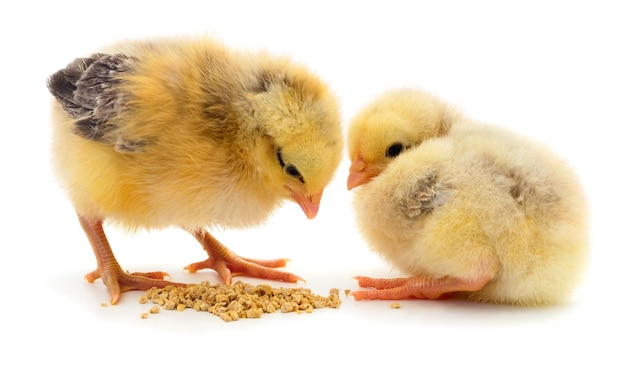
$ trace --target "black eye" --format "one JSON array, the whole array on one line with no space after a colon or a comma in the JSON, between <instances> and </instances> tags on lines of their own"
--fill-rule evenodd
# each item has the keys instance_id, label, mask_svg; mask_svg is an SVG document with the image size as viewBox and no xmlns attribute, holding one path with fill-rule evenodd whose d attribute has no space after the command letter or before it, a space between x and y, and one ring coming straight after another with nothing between
<instances>
[{"instance_id":1,"label":"black eye","mask_svg":"<svg viewBox=\"0 0 626 378\"><path fill-rule=\"evenodd\" d=\"M285 164L285 163L282 158L281 152L279 149L277 152L277 158L281 166L286 174L292 177L297 179L303 183L305 182L303 176L295 166L291 164Z\"/></svg>"},{"instance_id":2,"label":"black eye","mask_svg":"<svg viewBox=\"0 0 626 378\"><path fill-rule=\"evenodd\" d=\"M386 156L390 158L393 158L397 156L404 150L404 146L400 143L394 143L387 148L386 152Z\"/></svg>"},{"instance_id":3,"label":"black eye","mask_svg":"<svg viewBox=\"0 0 626 378\"><path fill-rule=\"evenodd\" d=\"M288 175L293 177L301 181L302 182L304 182L304 180L301 174L296 167L290 164L289 164L284 167L284 170Z\"/></svg>"}]
</instances>

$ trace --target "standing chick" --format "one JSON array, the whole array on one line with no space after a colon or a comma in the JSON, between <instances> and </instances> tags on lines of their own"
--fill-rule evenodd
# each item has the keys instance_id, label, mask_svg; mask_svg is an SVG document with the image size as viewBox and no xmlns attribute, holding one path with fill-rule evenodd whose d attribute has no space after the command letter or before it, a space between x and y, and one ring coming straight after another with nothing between
<instances>
[{"instance_id":1,"label":"standing chick","mask_svg":"<svg viewBox=\"0 0 626 378\"><path fill-rule=\"evenodd\" d=\"M207 260L189 265L185 268L191 272L206 268L215 269L225 283L230 283L233 275L245 275L267 279L295 282L301 277L270 268L283 267L287 260L253 260L239 257L217 241L204 227L247 227L260 224L286 199L290 198L299 204L308 218L316 217L324 188L329 182L341 158L342 138L337 102L327 86L305 68L288 60L263 53L233 51L212 40L200 38L125 42L86 58L79 58L51 76L46 85L57 100L53 110L54 128L53 153L57 173L73 204L96 257L97 269L85 276L90 283L101 277L109 292L112 304L117 303L123 291L170 285L164 272L125 274L113 255L102 226L104 219L131 229L159 229L173 225L187 230L200 242L209 256Z\"/></svg>"},{"instance_id":2,"label":"standing chick","mask_svg":"<svg viewBox=\"0 0 626 378\"><path fill-rule=\"evenodd\" d=\"M362 233L372 248L411 277L396 279L357 278L359 286L376 289L353 292L355 299L396 299L411 298L434 299L457 295L474 301L526 305L540 305L560 302L573 291L584 273L588 251L588 240L586 198L574 174L563 161L547 148L504 129L475 122L465 118L431 95L417 90L401 89L386 93L359 113L351 123L348 135L349 156L352 160L348 185L350 189L361 185L354 198L357 221Z\"/></svg>"}]
</instances>

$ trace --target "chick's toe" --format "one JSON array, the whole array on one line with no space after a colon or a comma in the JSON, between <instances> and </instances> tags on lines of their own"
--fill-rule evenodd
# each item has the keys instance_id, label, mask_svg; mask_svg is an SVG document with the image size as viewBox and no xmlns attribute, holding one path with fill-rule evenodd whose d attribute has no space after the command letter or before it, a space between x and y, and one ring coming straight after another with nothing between
<instances>
[{"instance_id":1,"label":"chick's toe","mask_svg":"<svg viewBox=\"0 0 626 378\"><path fill-rule=\"evenodd\" d=\"M202 269L212 269L216 271L225 284L231 284L233 276L245 276L285 282L291 282L304 281L304 279L294 274L273 269L279 267L284 267L289 260L287 259L272 259L264 260L243 258L234 253L216 239L204 229L198 229L190 232L199 241L209 256L206 260L187 265L184 269L192 273Z\"/></svg>"},{"instance_id":2,"label":"chick's toe","mask_svg":"<svg viewBox=\"0 0 626 378\"><path fill-rule=\"evenodd\" d=\"M154 287L162 288L168 286L185 286L185 284L167 281L163 278L169 277L169 274L164 272L142 272L128 273L124 272L120 266L110 265L103 269L99 268L85 275L85 279L92 284L96 279L101 278L109 293L111 304L116 304L120 300L122 292L137 290L146 291Z\"/></svg>"},{"instance_id":3,"label":"chick's toe","mask_svg":"<svg viewBox=\"0 0 626 378\"><path fill-rule=\"evenodd\" d=\"M475 280L454 278L455 277L444 277L435 279L427 276L417 276L406 278L381 279L359 276L354 278L356 278L360 287L374 288L374 290L360 290L352 292L353 297L357 300L396 300L413 298L422 299L440 299L451 295L456 292L469 291L476 291L481 289L489 282L490 278L479 279Z\"/></svg>"}]
</instances>

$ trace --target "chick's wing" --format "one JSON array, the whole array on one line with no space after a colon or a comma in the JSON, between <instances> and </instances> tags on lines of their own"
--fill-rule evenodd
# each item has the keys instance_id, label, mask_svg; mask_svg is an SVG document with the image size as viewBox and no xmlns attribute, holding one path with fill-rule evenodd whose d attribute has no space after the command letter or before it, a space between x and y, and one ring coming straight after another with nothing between
<instances>
[{"instance_id":1,"label":"chick's wing","mask_svg":"<svg viewBox=\"0 0 626 378\"><path fill-rule=\"evenodd\" d=\"M439 174L434 170L426 173L411 181L410 185L404 195L400 200L400 208L403 214L409 218L412 218L424 214L429 213L446 203L454 193L454 189L451 188L449 184L444 184L441 179Z\"/></svg>"},{"instance_id":2,"label":"chick's wing","mask_svg":"<svg viewBox=\"0 0 626 378\"><path fill-rule=\"evenodd\" d=\"M142 145L142 141L132 141L121 137L117 132L117 128L113 121L118 114L124 109L127 95L118 88L122 80L122 74L130 70L129 62L134 59L123 54L95 54L87 58L80 58L76 59L66 67L58 71L48 79L48 88L68 115L75 120L72 132L84 138L95 141L114 144L117 151L126 152L134 150Z\"/></svg>"}]
</instances>

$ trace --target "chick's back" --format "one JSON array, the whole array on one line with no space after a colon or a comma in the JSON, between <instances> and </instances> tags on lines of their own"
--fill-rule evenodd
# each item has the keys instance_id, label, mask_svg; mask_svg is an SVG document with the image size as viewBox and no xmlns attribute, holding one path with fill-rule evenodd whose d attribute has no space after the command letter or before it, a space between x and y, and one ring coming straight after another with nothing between
<instances>
[{"instance_id":1,"label":"chick's back","mask_svg":"<svg viewBox=\"0 0 626 378\"><path fill-rule=\"evenodd\" d=\"M289 193L283 172L276 157L277 151L308 136L321 147L310 163L320 169L314 188L306 187L303 191L318 191L330 180L341 154L341 134L335 99L326 86L311 72L286 58L271 56L263 52L234 51L213 40L198 38L131 41L112 46L88 58L78 59L50 78L48 86L57 99L53 114L55 124L53 153L57 172L77 211L84 216L115 221L129 227L165 227L173 225L188 228L216 225L240 227L254 225L263 220ZM282 135L284 146L278 144L276 135ZM267 116L268 108L280 116ZM298 131L289 133L289 127Z\"/></svg>"}]
</instances>

